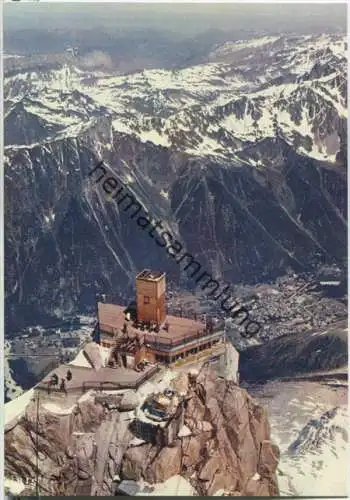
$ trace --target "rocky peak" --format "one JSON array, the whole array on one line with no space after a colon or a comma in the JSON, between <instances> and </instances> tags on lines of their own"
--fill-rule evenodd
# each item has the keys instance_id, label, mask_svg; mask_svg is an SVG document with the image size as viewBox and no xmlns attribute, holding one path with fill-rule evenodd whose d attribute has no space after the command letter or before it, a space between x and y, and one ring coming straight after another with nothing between
<instances>
[{"instance_id":1,"label":"rocky peak","mask_svg":"<svg viewBox=\"0 0 350 500\"><path fill-rule=\"evenodd\" d=\"M85 394L69 409L63 409L58 402L41 401L38 411L34 400L29 404L23 417L13 426L9 426L5 435L6 457L6 475L13 478L30 479L35 485L36 477L36 461L39 460L39 489L41 494L88 495L113 495L121 481L132 483L141 491L149 491L166 482L168 486L179 476L198 494L206 495L221 494L278 496L278 487L275 473L279 458L279 450L270 440L270 432L266 412L246 392L233 382L220 378L209 368L204 368L200 371L180 375L171 381L171 386L185 397L183 426L168 446L138 438L132 433L132 424L138 412L125 411L124 407L109 409L96 400L92 392Z\"/></svg>"}]
</instances>

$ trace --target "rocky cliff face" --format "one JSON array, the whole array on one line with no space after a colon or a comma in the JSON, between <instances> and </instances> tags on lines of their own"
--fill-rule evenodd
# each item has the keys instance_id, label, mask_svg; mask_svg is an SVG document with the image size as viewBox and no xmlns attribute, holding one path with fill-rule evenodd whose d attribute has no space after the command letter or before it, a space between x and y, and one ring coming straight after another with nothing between
<instances>
[{"instance_id":1,"label":"rocky cliff face","mask_svg":"<svg viewBox=\"0 0 350 500\"><path fill-rule=\"evenodd\" d=\"M271 496L278 495L278 487L275 473L279 458L279 449L270 442L270 431L266 413L245 391L232 383L219 378L207 367L197 375L181 375L174 382L175 386L179 381L186 391L185 428L170 446L161 446L135 439L130 427L132 413L115 410L108 410L95 401L91 393L86 394L76 403L71 411L54 411L46 404L41 405L38 420L35 402L29 404L23 417L7 426L5 435L6 457L6 474L32 479L35 485L37 451L38 449L39 488L41 494L88 495L109 495L115 493L116 480L126 479L145 482L150 487L177 475L187 479L199 494L208 495L225 491L237 496L246 495Z\"/></svg>"}]
</instances>

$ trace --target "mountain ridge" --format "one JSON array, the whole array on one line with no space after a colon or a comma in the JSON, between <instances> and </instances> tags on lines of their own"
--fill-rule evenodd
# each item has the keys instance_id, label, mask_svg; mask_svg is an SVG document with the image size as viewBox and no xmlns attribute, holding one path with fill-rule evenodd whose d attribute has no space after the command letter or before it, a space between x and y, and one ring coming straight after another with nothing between
<instances>
[{"instance_id":1,"label":"mountain ridge","mask_svg":"<svg viewBox=\"0 0 350 500\"><path fill-rule=\"evenodd\" d=\"M66 63L58 70L20 72L5 81L6 110L5 125L7 143L5 147L6 273L7 318L15 328L19 310L33 309L35 319L42 314L65 314L94 308L95 293L117 291L127 295L135 272L142 267L163 267L175 281L179 279L179 268L137 230L133 231L116 205L102 203L100 194L87 184L88 172L102 160L119 176L140 203L152 214L165 222L177 238L215 276L233 282L259 282L283 274L290 266L296 270L313 270L320 264L335 261L343 265L346 257L346 141L345 104L343 96L344 37L327 35L323 37L280 37L271 44L241 50L235 64L213 62L177 70L149 70L117 76L96 70L84 71ZM284 78L290 78L290 66L299 69L300 80L283 85ZM324 62L316 74L311 74L321 50ZM11 110L19 106L22 112L13 120ZM34 123L30 136L24 134L28 123ZM251 67L254 59L257 63L253 73ZM269 102L277 106L269 111Z\"/></svg>"}]
</instances>

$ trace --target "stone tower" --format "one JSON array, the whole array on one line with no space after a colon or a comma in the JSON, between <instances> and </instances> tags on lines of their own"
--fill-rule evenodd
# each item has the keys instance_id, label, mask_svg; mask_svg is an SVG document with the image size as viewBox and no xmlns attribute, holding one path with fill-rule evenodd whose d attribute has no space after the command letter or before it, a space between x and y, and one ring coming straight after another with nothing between
<instances>
[{"instance_id":1,"label":"stone tower","mask_svg":"<svg viewBox=\"0 0 350 500\"><path fill-rule=\"evenodd\" d=\"M137 310L137 319L140 321L149 321L159 324L159 325L163 323L166 317L165 288L165 273L157 271L153 271L146 269L139 273L136 277L136 288Z\"/></svg>"}]
</instances>

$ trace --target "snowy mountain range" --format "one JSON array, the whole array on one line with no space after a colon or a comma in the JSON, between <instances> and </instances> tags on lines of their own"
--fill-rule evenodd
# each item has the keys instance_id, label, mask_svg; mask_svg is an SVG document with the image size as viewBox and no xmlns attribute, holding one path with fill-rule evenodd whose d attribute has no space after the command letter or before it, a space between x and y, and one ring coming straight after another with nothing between
<instances>
[{"instance_id":1,"label":"snowy mountain range","mask_svg":"<svg viewBox=\"0 0 350 500\"><path fill-rule=\"evenodd\" d=\"M143 236L132 231L116 205L104 206L99 195L87 183L87 173L101 158L129 188L142 205L156 217L164 220L175 236L215 275L233 281L264 281L285 272L287 268L309 270L321 262L343 262L345 258L346 222L346 40L340 35L271 36L235 42L228 41L212 46L200 64L172 69L151 69L125 74L112 70L86 69L79 58L70 56L62 63L26 67L23 61L15 71L13 63L4 83L5 109L6 272L7 314L14 320L21 309L21 318L37 316L39 312L59 315L93 306L96 291L120 291L131 285L135 271L142 267L161 266L175 279L179 272L162 251L150 247Z\"/></svg>"},{"instance_id":2,"label":"snowy mountain range","mask_svg":"<svg viewBox=\"0 0 350 500\"><path fill-rule=\"evenodd\" d=\"M249 144L253 144L265 138L280 136L299 153L324 161L335 162L345 137L346 105L346 54L345 37L326 35L323 36L269 37L238 42L225 42L208 53L208 63L186 68L170 70L146 70L126 75L119 75L79 70L72 62L56 70L16 74L8 79L5 86L7 100L6 125L6 141L8 145L33 145L44 140L49 141L54 137L74 136L93 124L94 118L104 115L111 118L114 131L135 135L139 140L201 156L212 156L218 159L230 161ZM17 130L16 124L20 118L22 131ZM29 129L36 129L32 137Z\"/></svg>"}]
</instances>

